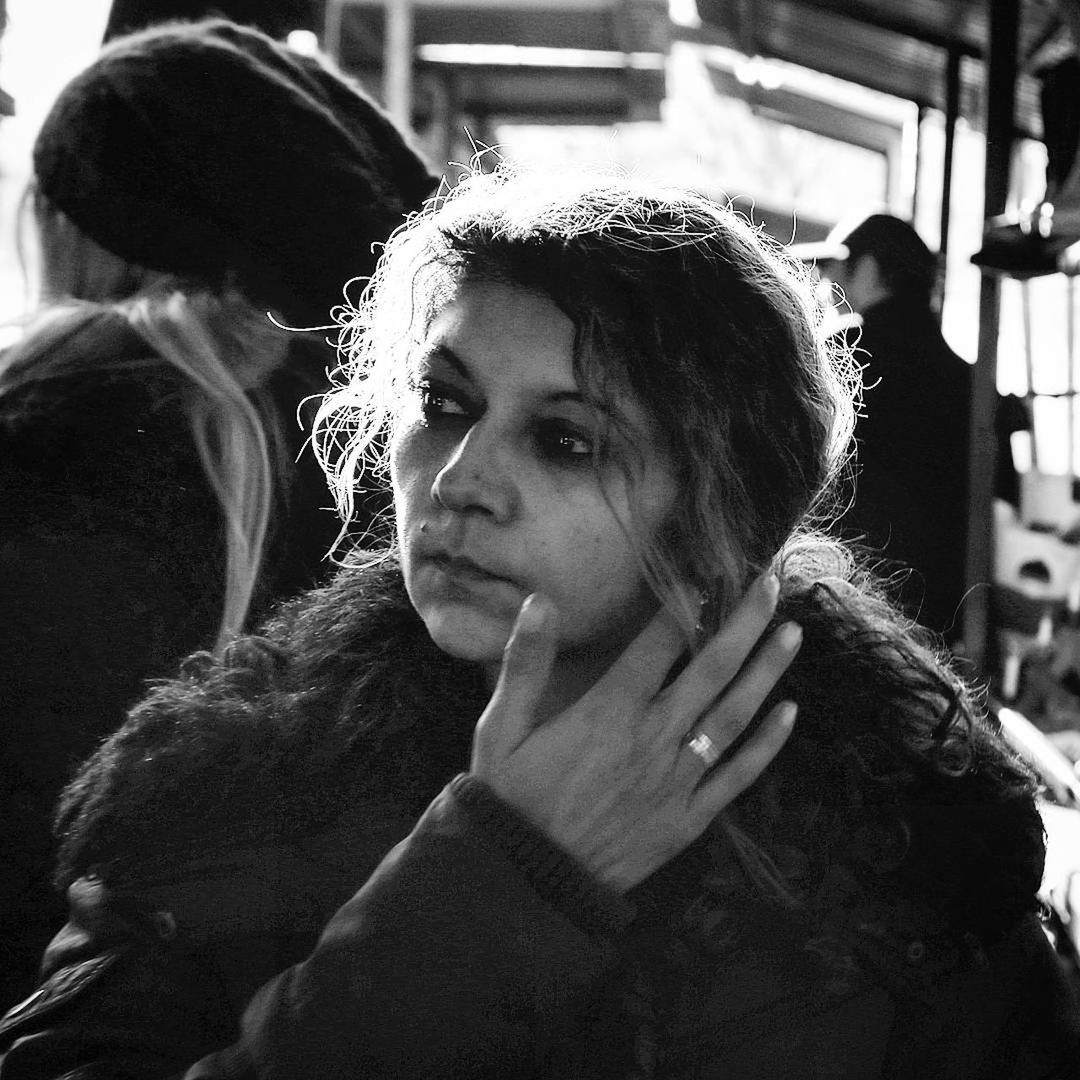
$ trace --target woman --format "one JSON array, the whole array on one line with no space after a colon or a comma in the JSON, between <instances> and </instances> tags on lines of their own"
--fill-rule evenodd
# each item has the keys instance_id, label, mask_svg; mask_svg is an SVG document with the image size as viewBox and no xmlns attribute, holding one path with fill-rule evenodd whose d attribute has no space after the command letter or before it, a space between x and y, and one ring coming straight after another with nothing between
<instances>
[{"instance_id":1,"label":"woman","mask_svg":"<svg viewBox=\"0 0 1080 1080\"><path fill-rule=\"evenodd\" d=\"M321 333L287 333L279 323L302 328L326 324L348 278L372 271L372 250L435 186L425 166L373 102L318 60L300 57L256 31L215 20L163 26L116 40L62 91L35 141L31 203L40 256L42 304L19 341L0 358L0 696L4 703L4 796L0 844L8 860L0 893L0 999L5 1007L30 990L38 960L60 913L50 887L50 810L77 762L120 723L147 679L171 673L181 658L201 646L219 649L277 599L326 578L324 557L337 531L322 473L308 455L296 465L304 437L295 417L301 402L323 385L331 354Z\"/></svg>"},{"instance_id":2,"label":"woman","mask_svg":"<svg viewBox=\"0 0 1080 1080\"><path fill-rule=\"evenodd\" d=\"M375 560L356 551L330 585L284 607L259 636L235 642L222 658L193 656L178 679L158 685L87 764L62 800L59 883L68 889L72 917L46 956L47 982L4 1021L2 1080L70 1075L224 1077L1064 1077L1076 1074L1077 1012L1035 916L1044 842L1030 782L958 680L856 575L842 550L807 528L851 434L850 372L825 351L811 292L791 264L737 217L703 199L620 180L557 180L506 169L468 178L394 235L343 341L349 363L318 414L318 440L347 517L365 461L387 468L396 510L396 550Z\"/></svg>"}]
</instances>

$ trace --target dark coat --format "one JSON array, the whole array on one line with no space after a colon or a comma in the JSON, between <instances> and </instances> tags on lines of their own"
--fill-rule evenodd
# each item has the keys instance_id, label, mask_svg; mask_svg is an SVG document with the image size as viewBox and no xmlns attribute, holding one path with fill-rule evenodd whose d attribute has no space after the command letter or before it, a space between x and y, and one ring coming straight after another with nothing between
<instances>
[{"instance_id":1,"label":"dark coat","mask_svg":"<svg viewBox=\"0 0 1080 1080\"><path fill-rule=\"evenodd\" d=\"M49 883L52 862L50 824L54 802L80 760L122 722L125 711L142 693L147 679L171 674L182 656L213 643L223 601L225 554L222 516L203 471L178 400L182 378L165 364L118 371L118 361L145 361L149 349L118 316L102 315L83 322L55 347L70 354L74 373L31 382L0 398L0 696L3 732L0 844L5 866L0 882L0 1005L8 1006L32 986L42 950L62 910ZM265 571L257 587L254 612L317 581L338 526L318 466L305 461L274 517ZM321 378L329 350L304 342L268 391L285 418L294 457L303 437L294 420L296 407Z\"/></svg>"},{"instance_id":2,"label":"dark coat","mask_svg":"<svg viewBox=\"0 0 1080 1080\"><path fill-rule=\"evenodd\" d=\"M832 837L833 863L817 871L822 921L811 939L800 917L740 890L741 873L719 833L711 833L624 898L610 894L474 778L460 774L486 694L476 670L437 651L412 611L393 568L342 572L327 589L291 606L262 639L239 646L225 666L192 663L182 681L155 691L85 768L65 799L61 878L70 882L70 922L49 949L46 983L0 1026L0 1080L185 1077L189 1080L384 1078L662 1078L666 1080L893 1077L1076 1080L1080 1015L1034 916L1009 916L981 941L975 923L994 924L1014 879L1031 909L1032 867L1013 850L1030 825L1025 808L976 805L978 820L967 819L961 780L941 776L924 810L951 803L932 836L914 828L915 845L940 847L938 863L916 851L915 863L938 874L903 897L867 864L838 858L845 840ZM834 704L846 693L832 666L842 660L802 611L808 635L790 691L805 704L800 739L825 722L799 680L815 680ZM988 858L964 924L956 925L936 905L955 890L974 849ZM809 743L776 763L782 788L816 778Z\"/></svg>"},{"instance_id":3,"label":"dark coat","mask_svg":"<svg viewBox=\"0 0 1080 1080\"><path fill-rule=\"evenodd\" d=\"M844 534L862 539L888 559L915 571L901 584L899 600L925 625L952 640L962 628L961 602L963 598L967 535L971 368L945 342L934 314L925 303L894 296L867 310L860 330L852 335L863 370L864 399L856 430L857 456L854 504L843 520Z\"/></svg>"}]
</instances>

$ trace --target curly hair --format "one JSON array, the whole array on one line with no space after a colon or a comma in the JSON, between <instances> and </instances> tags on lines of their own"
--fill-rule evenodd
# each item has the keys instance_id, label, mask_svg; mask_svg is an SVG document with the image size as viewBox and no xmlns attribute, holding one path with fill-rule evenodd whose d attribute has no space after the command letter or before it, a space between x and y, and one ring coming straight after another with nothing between
<instances>
[{"instance_id":1,"label":"curly hair","mask_svg":"<svg viewBox=\"0 0 1080 1080\"><path fill-rule=\"evenodd\" d=\"M845 459L853 422L854 365L822 334L823 313L803 267L732 209L695 194L604 174L557 177L537 175L504 164L491 174L474 173L435 199L391 238L374 277L355 308L339 311L343 363L315 421L315 446L334 484L343 518L349 519L356 484L365 467L385 477L385 429L392 433L408 383L413 345L454 288L463 281L498 281L537 293L552 300L575 326L573 365L583 392L606 420L617 414L612 401L621 390L647 405L679 471L679 497L666 525L656 536L633 536L654 590L693 627L700 614L686 607L686 583L710 598L716 618L723 617L755 576L768 567L793 530L804 527L813 509L826 510L829 484ZM620 461L632 481L637 461ZM611 439L602 440L598 454L611 453Z\"/></svg>"}]
</instances>

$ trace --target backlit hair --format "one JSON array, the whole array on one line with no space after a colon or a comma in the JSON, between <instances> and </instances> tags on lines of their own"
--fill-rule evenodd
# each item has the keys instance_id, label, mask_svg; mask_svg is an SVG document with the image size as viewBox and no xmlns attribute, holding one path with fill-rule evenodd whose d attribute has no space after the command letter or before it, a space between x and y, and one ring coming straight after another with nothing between
<instances>
[{"instance_id":1,"label":"backlit hair","mask_svg":"<svg viewBox=\"0 0 1080 1080\"><path fill-rule=\"evenodd\" d=\"M845 456L851 435L856 374L847 356L832 353L822 331L823 313L804 269L732 209L700 196L611 174L548 175L501 165L491 174L475 172L433 200L392 236L371 282L354 309L340 313L343 364L316 420L316 446L347 522L364 468L385 478L385 445L407 393L411 352L450 293L462 281L499 281L550 298L574 323L574 365L584 394L599 405L611 406L614 391L629 390L651 415L678 471L680 497L668 523L655 537L634 536L653 587L693 624L699 613L688 610L687 583L711 599L718 619L799 530L807 530ZM625 461L632 479L636 463Z\"/></svg>"}]
</instances>

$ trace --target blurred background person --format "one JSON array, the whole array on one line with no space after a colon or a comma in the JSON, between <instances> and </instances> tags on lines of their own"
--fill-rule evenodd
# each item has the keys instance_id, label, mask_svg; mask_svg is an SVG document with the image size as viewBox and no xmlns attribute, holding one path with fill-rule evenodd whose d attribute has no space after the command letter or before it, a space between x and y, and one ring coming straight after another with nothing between
<instances>
[{"instance_id":1,"label":"blurred background person","mask_svg":"<svg viewBox=\"0 0 1080 1080\"><path fill-rule=\"evenodd\" d=\"M841 226L816 253L821 275L838 285L857 320L846 330L863 370L863 399L855 434L857 450L853 503L840 524L845 534L864 543L885 558L884 571L894 570L898 599L909 614L954 645L961 635L967 535L971 368L945 341L932 300L938 275L937 258L907 221L888 214L871 214L853 228Z\"/></svg>"},{"instance_id":2,"label":"blurred background person","mask_svg":"<svg viewBox=\"0 0 1080 1080\"><path fill-rule=\"evenodd\" d=\"M63 90L37 136L28 206L39 250L41 304L18 341L0 359L0 688L4 721L0 907L0 997L7 1006L31 986L38 958L60 910L51 889L50 818L54 799L70 771L117 724L148 678L165 675L193 648L220 650L273 600L317 582L339 526L317 464L302 454L301 402L322 389L333 354L321 332L282 329L325 327L348 279L371 272L374 248L432 191L435 182L417 153L371 100L319 58L300 57L256 30L213 20L170 24L117 39Z\"/></svg>"}]
</instances>

